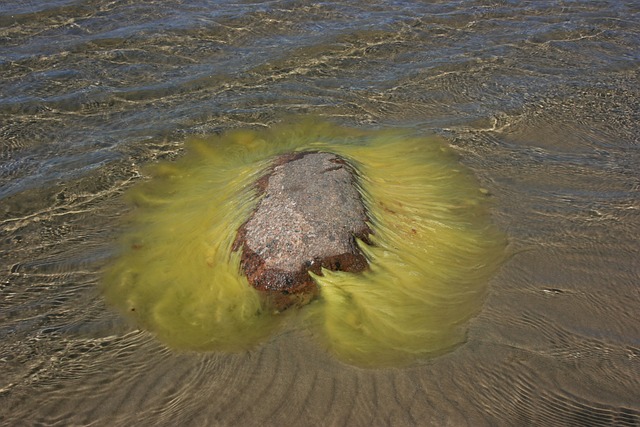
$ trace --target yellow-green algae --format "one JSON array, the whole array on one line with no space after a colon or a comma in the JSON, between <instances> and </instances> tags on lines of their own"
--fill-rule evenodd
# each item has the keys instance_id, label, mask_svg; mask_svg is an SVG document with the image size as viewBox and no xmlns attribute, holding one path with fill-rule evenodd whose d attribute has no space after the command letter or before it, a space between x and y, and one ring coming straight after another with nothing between
<instances>
[{"instance_id":1,"label":"yellow-green algae","mask_svg":"<svg viewBox=\"0 0 640 427\"><path fill-rule=\"evenodd\" d=\"M260 297L240 272L238 253L230 251L237 229L247 219L258 201L253 182L264 173L272 157L286 152L308 150L329 151L347 158L358 169L360 189L371 219L373 246L359 243L370 263L370 270L358 274L326 271L314 278L322 291L319 299L301 310L304 321L340 359L361 366L397 365L446 351L465 340L465 322L480 309L489 279L504 258L506 239L490 222L487 199L481 188L438 137L412 137L405 132L354 130L309 120L264 131L243 131L188 141L186 155L175 162L161 162L150 169L151 179L133 188L128 194L135 207L119 256L105 273L104 288L108 300L130 314L172 348L199 350L239 350L249 348L272 333L283 317L262 306Z\"/></svg>"}]
</instances>

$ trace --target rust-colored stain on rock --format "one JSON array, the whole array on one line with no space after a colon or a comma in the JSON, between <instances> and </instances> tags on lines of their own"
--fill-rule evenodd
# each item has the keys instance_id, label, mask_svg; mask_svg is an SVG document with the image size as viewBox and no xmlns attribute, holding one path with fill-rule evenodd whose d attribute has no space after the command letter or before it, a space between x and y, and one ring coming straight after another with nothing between
<instances>
[{"instance_id":1,"label":"rust-colored stain on rock","mask_svg":"<svg viewBox=\"0 0 640 427\"><path fill-rule=\"evenodd\" d=\"M275 159L269 172L255 183L262 197L252 216L239 228L233 247L234 251L241 250L241 268L252 286L263 294L276 310L283 310L294 305L305 305L318 294L318 289L308 272L321 273L321 268L337 271L357 272L365 270L368 266L367 260L356 244L356 237L366 242L371 231L367 223L367 213L358 189L354 168L343 158L332 153L308 152L283 154Z\"/></svg>"}]
</instances>

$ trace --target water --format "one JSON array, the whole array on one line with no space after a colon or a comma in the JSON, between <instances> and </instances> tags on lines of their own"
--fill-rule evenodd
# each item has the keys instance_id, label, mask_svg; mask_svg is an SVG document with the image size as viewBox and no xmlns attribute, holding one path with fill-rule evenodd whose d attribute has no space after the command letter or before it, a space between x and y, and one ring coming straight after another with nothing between
<instances>
[{"instance_id":1,"label":"water","mask_svg":"<svg viewBox=\"0 0 640 427\"><path fill-rule=\"evenodd\" d=\"M640 229L638 187L640 5L636 2L526 2L484 1L320 3L288 2L22 1L0 3L0 247L2 263L0 282L0 419L4 424L283 425L636 425L640 423L640 349L638 239ZM234 354L175 352L106 306L97 286L112 255L122 218L130 210L121 194L147 176L144 167L159 160L180 158L187 137L244 128L263 129L294 115L307 114L363 129L391 128L442 135L491 196L493 220L508 235L511 257L493 278L481 312L470 322L467 342L452 352L410 368L363 369L342 363L303 330L286 330L251 351Z\"/></svg>"}]
</instances>

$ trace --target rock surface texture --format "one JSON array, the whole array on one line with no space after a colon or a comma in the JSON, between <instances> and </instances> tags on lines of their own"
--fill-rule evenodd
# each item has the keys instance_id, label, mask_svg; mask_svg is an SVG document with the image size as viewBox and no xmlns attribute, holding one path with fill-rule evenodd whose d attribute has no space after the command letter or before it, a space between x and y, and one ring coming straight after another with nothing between
<instances>
[{"instance_id":1,"label":"rock surface texture","mask_svg":"<svg viewBox=\"0 0 640 427\"><path fill-rule=\"evenodd\" d=\"M368 267L367 260L357 246L355 237L367 242L371 231L367 223L367 213L357 188L356 176L353 169L346 160L334 154L321 152L302 152L283 155L276 158L270 171L256 183L263 197L251 217L239 228L233 250L241 250L241 268L252 286L263 293L276 310L282 310L293 305L303 305L312 300L318 293L317 287L307 271L321 274L321 268L351 272L360 272Z\"/></svg>"}]
</instances>

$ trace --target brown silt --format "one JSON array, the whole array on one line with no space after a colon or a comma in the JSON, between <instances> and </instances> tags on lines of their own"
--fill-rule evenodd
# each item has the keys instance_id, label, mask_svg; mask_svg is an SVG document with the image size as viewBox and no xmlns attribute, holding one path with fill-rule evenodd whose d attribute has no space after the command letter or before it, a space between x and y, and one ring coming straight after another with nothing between
<instances>
[{"instance_id":1,"label":"brown silt","mask_svg":"<svg viewBox=\"0 0 640 427\"><path fill-rule=\"evenodd\" d=\"M358 189L354 169L346 160L334 154L321 152L302 152L282 155L276 158L270 171L256 183L262 198L252 215L239 229L234 244L234 250L241 250L241 267L250 284L264 295L276 310L283 310L293 305L305 305L318 294L318 289L308 272L321 273L321 267L335 271L360 272L368 267L367 260L356 244L356 237L366 242L371 231L367 223L367 213Z\"/></svg>"}]
</instances>

